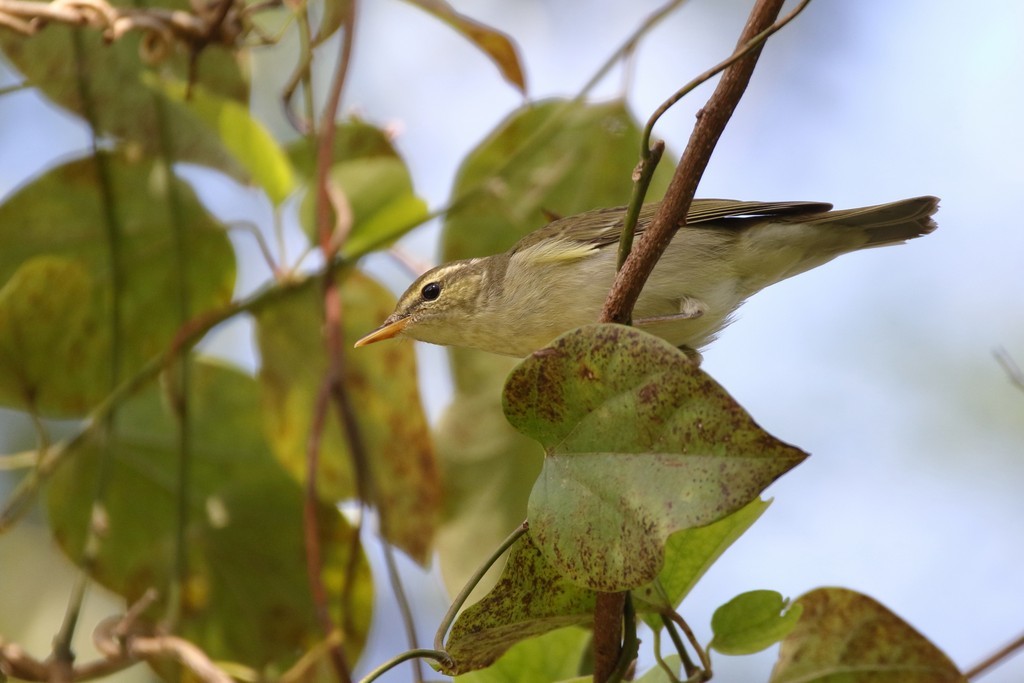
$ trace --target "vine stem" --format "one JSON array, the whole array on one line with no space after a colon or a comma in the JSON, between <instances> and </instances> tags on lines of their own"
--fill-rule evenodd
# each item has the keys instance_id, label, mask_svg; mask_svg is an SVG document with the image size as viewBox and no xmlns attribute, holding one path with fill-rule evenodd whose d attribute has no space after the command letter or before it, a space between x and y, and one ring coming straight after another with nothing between
<instances>
[{"instance_id":1,"label":"vine stem","mask_svg":"<svg viewBox=\"0 0 1024 683\"><path fill-rule=\"evenodd\" d=\"M310 428L307 457L304 515L304 534L308 575L317 617L324 634L329 637L336 629L328 604L328 594L323 580L319 522L317 512L318 500L316 483L322 434L326 424L327 411L332 400L337 403L342 414L342 425L350 443L350 452L357 475L363 471L359 466L362 442L354 423L343 385L344 372L341 337L341 299L339 287L332 274L327 274L323 280L324 341L328 362L328 370L319 390ZM328 186L337 116L352 54L356 5L354 0L348 4L343 21L344 37L340 43L338 62L317 131L316 142L315 202L318 239L325 261L331 262L336 254L336 247L332 247L333 219ZM329 647L329 658L340 682L349 683L352 679L349 665L343 648L339 643ZM360 486L361 499L365 505L366 486ZM350 552L356 554L356 534ZM345 573L347 582L353 578L350 571ZM363 482L365 478L357 476L357 481Z\"/></svg>"},{"instance_id":2,"label":"vine stem","mask_svg":"<svg viewBox=\"0 0 1024 683\"><path fill-rule=\"evenodd\" d=\"M785 0L757 0L742 31L735 50L713 94L698 115L693 131L658 211L637 245L623 261L606 300L598 322L630 323L633 308L648 277L679 227L684 224L697 187L714 149L751 78L765 39L784 24L773 27ZM612 672L601 664L605 653L616 652L615 661L621 649L624 597L599 592L594 615L595 683L605 683ZM659 108L647 126L650 130L659 116L693 88L684 88ZM645 131L638 180L644 176L644 160L649 158L649 132ZM634 193L629 210L637 216L642 202L642 193ZM624 226L624 233L633 231L630 226Z\"/></svg>"},{"instance_id":3,"label":"vine stem","mask_svg":"<svg viewBox=\"0 0 1024 683\"><path fill-rule=\"evenodd\" d=\"M483 564L478 567L454 599L448 610L442 619L434 639L434 648L439 651L445 651L445 637L456 616L472 592L496 561L521 537L526 534L529 528L529 522L524 520L502 543Z\"/></svg>"},{"instance_id":4,"label":"vine stem","mask_svg":"<svg viewBox=\"0 0 1024 683\"><path fill-rule=\"evenodd\" d=\"M394 657L371 671L368 675L361 679L359 683L371 683L376 680L381 676L403 662L415 659L426 658L444 663L450 661L446 652L420 648L422 649L408 650Z\"/></svg>"}]
</instances>

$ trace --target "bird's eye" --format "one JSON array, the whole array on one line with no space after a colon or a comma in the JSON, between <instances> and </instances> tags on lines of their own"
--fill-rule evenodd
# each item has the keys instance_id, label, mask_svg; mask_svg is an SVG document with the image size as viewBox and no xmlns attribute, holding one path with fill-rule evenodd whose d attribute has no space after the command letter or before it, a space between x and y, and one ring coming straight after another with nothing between
<instances>
[{"instance_id":1,"label":"bird's eye","mask_svg":"<svg viewBox=\"0 0 1024 683\"><path fill-rule=\"evenodd\" d=\"M437 282L430 282L423 286L421 290L421 295L424 300L431 301L435 300L440 296L441 290L441 285Z\"/></svg>"}]
</instances>

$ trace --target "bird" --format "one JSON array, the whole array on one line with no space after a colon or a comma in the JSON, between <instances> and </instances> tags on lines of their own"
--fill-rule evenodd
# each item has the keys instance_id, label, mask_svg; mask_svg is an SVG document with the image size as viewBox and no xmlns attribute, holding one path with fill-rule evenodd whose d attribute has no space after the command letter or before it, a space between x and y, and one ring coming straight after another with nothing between
<instances>
[{"instance_id":1,"label":"bird","mask_svg":"<svg viewBox=\"0 0 1024 683\"><path fill-rule=\"evenodd\" d=\"M633 312L633 324L683 350L699 363L701 352L731 320L738 306L761 289L821 265L842 254L868 248L895 245L930 233L938 227L932 218L938 208L938 197L924 196L864 207L832 211L832 204L820 202L765 202L699 198L692 202L685 224L679 227L642 290ZM522 358L542 348L564 332L597 321L616 273L618 245L625 218L626 207L595 209L553 221L526 236L504 253L449 262L425 272L408 287L383 323L354 343L356 348L398 336L441 345L470 348ZM649 227L661 202L642 205L635 231L637 237Z\"/></svg>"}]
</instances>

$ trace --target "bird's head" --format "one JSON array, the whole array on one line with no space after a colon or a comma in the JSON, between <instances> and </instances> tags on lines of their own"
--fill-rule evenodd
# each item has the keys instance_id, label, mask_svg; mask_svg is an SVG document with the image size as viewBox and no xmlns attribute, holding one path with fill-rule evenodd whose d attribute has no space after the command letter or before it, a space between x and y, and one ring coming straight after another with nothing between
<instances>
[{"instance_id":1,"label":"bird's head","mask_svg":"<svg viewBox=\"0 0 1024 683\"><path fill-rule=\"evenodd\" d=\"M375 330L358 340L354 346L359 347L398 336L406 336L422 341L443 345L466 346L466 335L473 335L474 323L487 297L485 289L489 283L488 271L489 259L468 259L439 266L425 273L409 286L397 302L394 312Z\"/></svg>"}]
</instances>

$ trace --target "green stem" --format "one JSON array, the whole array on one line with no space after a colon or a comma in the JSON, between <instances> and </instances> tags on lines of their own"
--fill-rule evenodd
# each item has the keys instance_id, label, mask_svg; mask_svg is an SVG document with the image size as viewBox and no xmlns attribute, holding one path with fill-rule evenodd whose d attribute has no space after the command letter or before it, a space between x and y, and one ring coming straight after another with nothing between
<instances>
[{"instance_id":1,"label":"green stem","mask_svg":"<svg viewBox=\"0 0 1024 683\"><path fill-rule=\"evenodd\" d=\"M359 681L359 683L371 683L398 665L409 660L419 658L424 658L431 659L440 663L445 666L450 666L451 660L447 652L428 649L414 649L402 653L382 664L373 670L366 676Z\"/></svg>"},{"instance_id":2,"label":"green stem","mask_svg":"<svg viewBox=\"0 0 1024 683\"><path fill-rule=\"evenodd\" d=\"M418 643L412 611L397 565L393 547L387 539L382 539L382 546L389 579L402 619L403 626L405 630L410 649L418 649ZM415 683L423 683L424 679L422 665L418 659L413 662L413 676Z\"/></svg>"},{"instance_id":3,"label":"green stem","mask_svg":"<svg viewBox=\"0 0 1024 683\"><path fill-rule=\"evenodd\" d=\"M688 678L692 678L699 670L691 659L679 633L673 621L666 614L660 614L662 622L672 641L683 664L684 670Z\"/></svg>"},{"instance_id":4,"label":"green stem","mask_svg":"<svg viewBox=\"0 0 1024 683\"><path fill-rule=\"evenodd\" d=\"M496 561L522 536L527 533L529 526L528 521L524 521L511 533L482 565L477 568L455 598L443 618L435 635L434 646L436 650L443 651L445 637L455 618L469 596Z\"/></svg>"},{"instance_id":5,"label":"green stem","mask_svg":"<svg viewBox=\"0 0 1024 683\"><path fill-rule=\"evenodd\" d=\"M619 249L617 257L617 269L621 269L632 248L633 241L644 200L655 170L663 154L665 147L665 142L658 139L651 148L645 148L634 174L634 183L630 200L627 208L620 240Z\"/></svg>"},{"instance_id":6,"label":"green stem","mask_svg":"<svg viewBox=\"0 0 1024 683\"><path fill-rule=\"evenodd\" d=\"M6 86L0 87L0 96L10 94L31 88L32 87L29 82L25 81L25 82L18 83Z\"/></svg>"},{"instance_id":7,"label":"green stem","mask_svg":"<svg viewBox=\"0 0 1024 683\"><path fill-rule=\"evenodd\" d=\"M673 611L667 615L677 625L681 628L687 639L699 657L703 671L703 676L702 680L709 680L712 676L711 661L705 649L700 645L691 629L686 622L678 612Z\"/></svg>"},{"instance_id":8,"label":"green stem","mask_svg":"<svg viewBox=\"0 0 1024 683\"><path fill-rule=\"evenodd\" d=\"M653 645L653 654L658 665L665 673L672 683L680 683L675 670L665 661L661 652L661 629L652 629Z\"/></svg>"}]
</instances>

